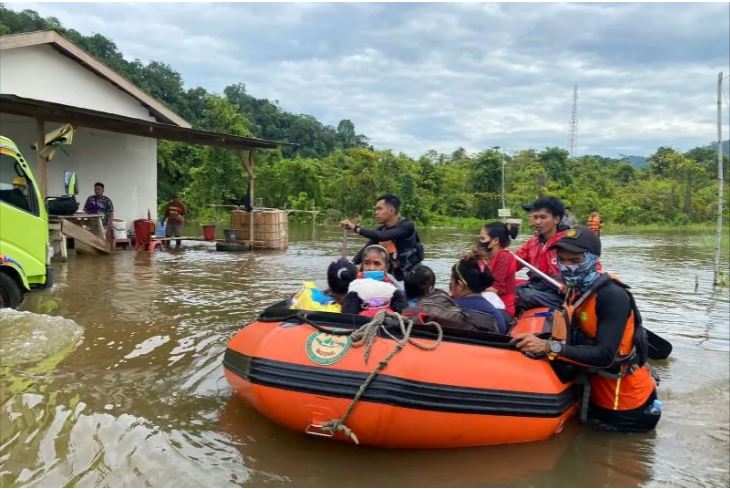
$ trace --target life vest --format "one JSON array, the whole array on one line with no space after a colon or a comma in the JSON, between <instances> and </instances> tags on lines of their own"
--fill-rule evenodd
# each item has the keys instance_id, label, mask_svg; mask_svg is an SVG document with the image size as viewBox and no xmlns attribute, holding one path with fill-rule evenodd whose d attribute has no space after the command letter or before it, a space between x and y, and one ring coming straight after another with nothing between
<instances>
[{"instance_id":1,"label":"life vest","mask_svg":"<svg viewBox=\"0 0 730 489\"><path fill-rule=\"evenodd\" d=\"M638 408L644 404L656 387L656 383L646 361L647 355L647 347L646 333L641 323L641 317L634 299L627 286L615 278L604 274L593 287L576 301L569 299L567 306L569 314L572 308L571 326L576 328L586 336L593 339L597 337L598 321L596 310L597 291L612 281L626 290L631 302L632 309L626 322L624 330L616 355L610 365L592 369L591 384L591 399L598 406L605 409L624 411Z\"/></svg>"},{"instance_id":2,"label":"life vest","mask_svg":"<svg viewBox=\"0 0 730 489\"><path fill-rule=\"evenodd\" d=\"M595 216L590 216L586 222L586 226L592 231L597 234L600 233L602 222L601 217L597 215Z\"/></svg>"},{"instance_id":3,"label":"life vest","mask_svg":"<svg viewBox=\"0 0 730 489\"><path fill-rule=\"evenodd\" d=\"M414 225L414 231L409 237L379 242L378 244L387 250L390 256L391 260L395 267L401 270L404 274L408 272L418 264L424 260L424 249Z\"/></svg>"}]
</instances>

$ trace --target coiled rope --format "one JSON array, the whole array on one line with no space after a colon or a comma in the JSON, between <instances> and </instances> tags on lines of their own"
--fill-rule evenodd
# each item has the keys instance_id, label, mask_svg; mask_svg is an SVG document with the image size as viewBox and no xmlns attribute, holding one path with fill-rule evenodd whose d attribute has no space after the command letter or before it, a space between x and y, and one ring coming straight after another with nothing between
<instances>
[{"instance_id":1,"label":"coiled rope","mask_svg":"<svg viewBox=\"0 0 730 489\"><path fill-rule=\"evenodd\" d=\"M432 345L426 345L410 338L414 324L412 319L404 317L397 313L381 311L369 322L355 330L350 335L353 347L365 346L364 360L367 365L371 353L372 347L378 335L379 330L383 331L387 336L396 341L395 348L382 359L362 384L342 417L328 421L321 426L322 429L331 433L341 432L355 443L359 444L358 436L345 423L353 411L357 403L377 375L387 366L389 361L408 344L412 345L422 350L433 351L440 346L443 336L443 330L439 324L433 321L423 324L435 327L437 332L437 339ZM394 335L384 326L387 316L397 319L401 336L400 339Z\"/></svg>"}]
</instances>

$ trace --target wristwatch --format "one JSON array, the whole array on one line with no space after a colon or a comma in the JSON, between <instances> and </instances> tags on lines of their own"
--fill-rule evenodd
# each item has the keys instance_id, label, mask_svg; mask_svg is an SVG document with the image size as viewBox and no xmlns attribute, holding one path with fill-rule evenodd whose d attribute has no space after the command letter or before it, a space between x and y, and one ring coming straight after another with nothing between
<instances>
[{"instance_id":1,"label":"wristwatch","mask_svg":"<svg viewBox=\"0 0 730 489\"><path fill-rule=\"evenodd\" d=\"M549 340L549 347L548 360L554 360L558 356L562 354L564 345L560 342L555 340Z\"/></svg>"}]
</instances>

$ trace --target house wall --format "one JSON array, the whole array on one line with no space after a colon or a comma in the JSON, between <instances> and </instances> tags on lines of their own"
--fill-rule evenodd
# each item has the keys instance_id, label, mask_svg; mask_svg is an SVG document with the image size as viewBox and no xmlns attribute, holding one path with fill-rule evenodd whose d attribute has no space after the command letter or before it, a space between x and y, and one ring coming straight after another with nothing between
<instances>
[{"instance_id":1,"label":"house wall","mask_svg":"<svg viewBox=\"0 0 730 489\"><path fill-rule=\"evenodd\" d=\"M122 115L147 120L155 120L141 103L106 80L48 45L39 45L3 50L0 55L0 93L63 104Z\"/></svg>"},{"instance_id":2,"label":"house wall","mask_svg":"<svg viewBox=\"0 0 730 489\"><path fill-rule=\"evenodd\" d=\"M64 172L68 170L76 171L79 190L78 200L81 209L87 196L93 194L93 185L97 180L105 184L105 193L113 202L115 209L115 218L125 220L130 230L134 219L146 217L148 208L154 220L156 218L157 196L157 140L153 139L92 129L82 128L75 131L73 143L63 148L68 155L58 148L52 160L48 162L48 191L51 196L64 194ZM30 148L36 137L36 122L31 118L0 113L0 134L9 137L16 143L33 170L38 181L39 177L35 152ZM56 128L60 124L46 123L45 132Z\"/></svg>"},{"instance_id":3,"label":"house wall","mask_svg":"<svg viewBox=\"0 0 730 489\"><path fill-rule=\"evenodd\" d=\"M105 194L114 202L115 218L127 221L127 227L131 229L133 220L147 216L147 210L156 219L157 193L157 140L87 128L77 128L72 145L64 147L68 155L58 149L48 165L48 191L51 196L64 194L64 171L76 170L80 193L77 197L81 208L87 196L93 194L93 182L100 181L105 184ZM48 45L39 45L3 50L0 54L0 93L80 107L151 121L156 120L138 100ZM36 139L36 122L31 118L0 113L0 133L14 140L39 179L35 151L30 148ZM45 133L49 132L61 124L45 122Z\"/></svg>"}]
</instances>

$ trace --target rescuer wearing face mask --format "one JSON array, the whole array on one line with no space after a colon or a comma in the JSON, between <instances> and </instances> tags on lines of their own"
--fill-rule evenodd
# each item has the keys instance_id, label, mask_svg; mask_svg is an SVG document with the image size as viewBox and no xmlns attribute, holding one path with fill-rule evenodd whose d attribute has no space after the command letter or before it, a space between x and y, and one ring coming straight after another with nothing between
<instances>
[{"instance_id":1,"label":"rescuer wearing face mask","mask_svg":"<svg viewBox=\"0 0 730 489\"><path fill-rule=\"evenodd\" d=\"M567 288L565 308L568 313L570 326L567 343L541 339L531 334L516 335L516 347L522 351L537 355L546 354L551 361L563 361L587 368L590 375L590 403L587 417L603 429L618 431L649 431L655 427L661 416L661 404L656 395L656 382L646 361L647 355L646 333L641 324L641 317L628 287L616 279L595 269L602 249L600 240L589 228L579 226L566 232L555 245L561 277Z\"/></svg>"}]
</instances>

